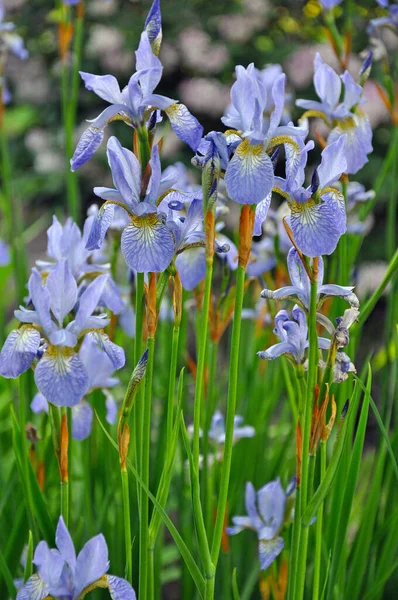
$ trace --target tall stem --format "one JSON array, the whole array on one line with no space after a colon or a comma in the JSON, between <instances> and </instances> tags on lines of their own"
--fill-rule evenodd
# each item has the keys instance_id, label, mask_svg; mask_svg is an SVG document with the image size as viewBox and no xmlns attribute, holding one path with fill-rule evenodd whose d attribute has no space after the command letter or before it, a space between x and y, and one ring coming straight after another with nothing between
<instances>
[{"instance_id":1,"label":"tall stem","mask_svg":"<svg viewBox=\"0 0 398 600\"><path fill-rule=\"evenodd\" d=\"M309 447L311 428L312 412L314 397L314 390L316 382L318 355L318 350L316 324L317 284L317 270L318 262L315 257L313 267L313 277L311 283L310 308L308 319L309 337L309 362L308 367L306 396L304 410L304 417L302 451L301 473L300 484L297 489L295 519L299 519L299 544L296 550L297 554L292 557L293 564L296 564L296 572L294 573L293 594L288 596L296 600L302 600L304 592L307 552L308 538L308 527L303 527L301 523L301 517L307 505L309 490Z\"/></svg>"},{"instance_id":2,"label":"tall stem","mask_svg":"<svg viewBox=\"0 0 398 600\"><path fill-rule=\"evenodd\" d=\"M125 577L129 583L132 583L132 549L131 528L130 509L129 488L128 473L126 467L122 467L121 470L122 487L123 507L124 522L125 544L126 564Z\"/></svg>"},{"instance_id":3,"label":"tall stem","mask_svg":"<svg viewBox=\"0 0 398 600\"><path fill-rule=\"evenodd\" d=\"M176 319L173 329L171 358L170 365L168 389L167 412L167 425L166 429L167 433L166 440L167 438L167 448L169 448L171 443L173 422L174 402L176 378L178 354L179 337L180 329L179 322L178 324Z\"/></svg>"},{"instance_id":4,"label":"tall stem","mask_svg":"<svg viewBox=\"0 0 398 600\"><path fill-rule=\"evenodd\" d=\"M69 437L67 417L67 411L66 407L62 407L61 427L60 438L60 479L61 501L61 513L64 519L67 528L69 524L69 476L68 455Z\"/></svg>"},{"instance_id":5,"label":"tall stem","mask_svg":"<svg viewBox=\"0 0 398 600\"><path fill-rule=\"evenodd\" d=\"M398 175L398 168L397 164L398 158L398 126L396 126L394 132L392 167L392 171L391 175L392 183L387 210L387 228L386 249L387 259L390 260L396 249L396 228L397 206L397 188L396 184Z\"/></svg>"},{"instance_id":6,"label":"tall stem","mask_svg":"<svg viewBox=\"0 0 398 600\"><path fill-rule=\"evenodd\" d=\"M319 600L320 588L321 561L322 541L323 519L323 502L318 511L316 525L316 540L314 564L313 594L313 600ZM321 440L320 449L320 484L322 484L326 471L326 443Z\"/></svg>"}]
</instances>

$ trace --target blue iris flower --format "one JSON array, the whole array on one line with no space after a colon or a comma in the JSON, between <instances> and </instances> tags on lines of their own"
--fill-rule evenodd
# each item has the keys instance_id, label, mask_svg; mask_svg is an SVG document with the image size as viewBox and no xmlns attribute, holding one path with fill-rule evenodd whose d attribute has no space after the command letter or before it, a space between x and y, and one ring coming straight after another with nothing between
<instances>
[{"instance_id":1,"label":"blue iris flower","mask_svg":"<svg viewBox=\"0 0 398 600\"><path fill-rule=\"evenodd\" d=\"M368 162L368 154L372 152L372 128L369 120L360 108L364 101L362 86L355 82L351 74L347 70L340 76L328 65L322 59L317 52L314 64L314 86L320 101L314 101L300 99L296 101L296 105L309 111L314 111L312 116L322 116L331 129L327 142L329 146L345 133L345 154L347 162L346 173L355 174ZM342 101L340 99L343 85L344 93ZM366 70L371 68L365 60Z\"/></svg>"},{"instance_id":2,"label":"blue iris flower","mask_svg":"<svg viewBox=\"0 0 398 600\"><path fill-rule=\"evenodd\" d=\"M188 110L186 106L170 98L154 93L155 89L161 80L163 67L155 51L159 49L161 37L161 18L159 1L155 0L147 19L145 29L141 35L140 43L136 53L136 71L130 79L126 87L121 90L115 77L111 75L99 76L83 72L79 72L87 89L94 92L101 98L110 104L100 115L90 122L90 126L82 135L71 160L71 169L76 170L91 158L103 140L105 128L109 122L117 118L122 120L132 127L137 128L144 126L153 111L160 110L165 112L175 133L195 151L202 137L203 129L197 120Z\"/></svg>"},{"instance_id":3,"label":"blue iris flower","mask_svg":"<svg viewBox=\"0 0 398 600\"><path fill-rule=\"evenodd\" d=\"M100 275L91 282L79 298L77 284L66 260L62 260L49 274L44 282L38 270L33 268L28 285L33 310L22 307L15 311L15 316L22 324L20 328L12 331L7 338L0 355L0 374L8 378L15 378L31 367L32 363L36 362L34 376L37 387L49 402L59 406L75 406L85 396L89 388L89 378L86 368L77 351L78 343L87 336L108 355L115 369L121 368L125 362L124 350L112 342L102 329L110 322L104 315L94 316L108 279L108 275ZM74 319L70 321L70 315L73 310Z\"/></svg>"},{"instance_id":4,"label":"blue iris flower","mask_svg":"<svg viewBox=\"0 0 398 600\"><path fill-rule=\"evenodd\" d=\"M287 262L289 274L292 285L283 287L277 290L273 291L266 289L261 292L261 297L276 300L288 299L297 302L305 309L309 311L310 297L310 279L295 248L291 248L287 257ZM337 284L323 284L324 266L322 257L319 257L318 266L318 278L317 282L318 290L318 309L326 299L333 296L343 298L353 307L359 307L359 301L357 297L353 292L354 287L335 285Z\"/></svg>"},{"instance_id":5,"label":"blue iris flower","mask_svg":"<svg viewBox=\"0 0 398 600\"><path fill-rule=\"evenodd\" d=\"M323 8L329 10L340 4L343 1L341 0L320 0L320 4L321 4Z\"/></svg>"},{"instance_id":6,"label":"blue iris flower","mask_svg":"<svg viewBox=\"0 0 398 600\"><path fill-rule=\"evenodd\" d=\"M5 10L4 6L2 2L0 2L0 41L2 45L5 49L9 51L20 59L24 60L28 58L29 54L24 45L24 41L19 35L14 32L15 26L12 22L8 22L4 21L5 14Z\"/></svg>"},{"instance_id":7,"label":"blue iris flower","mask_svg":"<svg viewBox=\"0 0 398 600\"><path fill-rule=\"evenodd\" d=\"M386 27L393 30L398 35L398 4L390 4L388 0L377 0L378 4L383 8L387 9L389 15L371 20L368 29L368 34L374 35L380 28Z\"/></svg>"},{"instance_id":8,"label":"blue iris flower","mask_svg":"<svg viewBox=\"0 0 398 600\"><path fill-rule=\"evenodd\" d=\"M284 541L280 534L282 528L285 522L287 513L290 513L287 500L289 495L291 495L295 488L294 481L289 485L286 491L282 487L279 477L264 486L256 492L252 483L246 482L245 501L247 516L238 516L232 517L233 526L227 528L227 535L235 535L246 529L254 530L257 534L259 543L258 549L260 562L262 570L266 570L283 550L284 546Z\"/></svg>"},{"instance_id":9,"label":"blue iris flower","mask_svg":"<svg viewBox=\"0 0 398 600\"><path fill-rule=\"evenodd\" d=\"M57 549L50 549L45 541L41 541L35 549L33 562L37 569L37 574L32 575L20 588L17 595L17 600L42 600L50 596L57 600L79 600L84 597L89 590L97 588L107 588L112 600L137 600L134 590L125 579L106 574L109 568L108 549L104 536L100 534L90 539L77 556L71 536L61 515L58 522L56 533L56 541Z\"/></svg>"}]
</instances>

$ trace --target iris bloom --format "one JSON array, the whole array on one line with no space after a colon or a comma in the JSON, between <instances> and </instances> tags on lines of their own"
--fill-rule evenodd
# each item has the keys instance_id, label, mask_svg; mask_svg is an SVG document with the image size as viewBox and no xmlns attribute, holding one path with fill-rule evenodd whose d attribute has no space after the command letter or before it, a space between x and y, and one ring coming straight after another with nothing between
<instances>
[{"instance_id":1,"label":"iris bloom","mask_svg":"<svg viewBox=\"0 0 398 600\"><path fill-rule=\"evenodd\" d=\"M262 570L266 570L282 551L284 547L284 539L279 535L285 521L285 516L287 512L287 498L294 490L295 485L290 485L286 491L283 489L279 478L263 486L256 492L251 482L246 483L245 501L247 516L236 516L232 518L233 526L226 529L228 535L235 535L246 529L254 530L257 534L259 542L259 557Z\"/></svg>"},{"instance_id":2,"label":"iris bloom","mask_svg":"<svg viewBox=\"0 0 398 600\"><path fill-rule=\"evenodd\" d=\"M217 410L213 415L208 433L209 439L213 442L220 445L225 443L225 419L223 414ZM239 415L235 415L234 420L233 441L236 442L243 438L250 438L255 436L255 429L251 426L241 426L243 421L243 417Z\"/></svg>"},{"instance_id":3,"label":"iris bloom","mask_svg":"<svg viewBox=\"0 0 398 600\"><path fill-rule=\"evenodd\" d=\"M24 45L23 39L19 35L14 32L15 26L13 23L4 21L5 11L4 5L0 1L0 42L1 46L12 53L20 59L23 60L27 58L29 54ZM0 50L3 51L3 48Z\"/></svg>"},{"instance_id":4,"label":"iris bloom","mask_svg":"<svg viewBox=\"0 0 398 600\"><path fill-rule=\"evenodd\" d=\"M28 285L33 311L22 307L15 312L15 316L22 324L20 328L12 331L6 340L0 355L0 374L8 378L15 378L35 364L34 376L37 387L49 402L59 406L75 406L89 390L89 377L85 366L78 353L78 345L87 336L95 342L109 357L115 369L119 369L125 364L124 350L112 342L102 329L110 322L104 315L97 316L93 315L103 293L108 276L100 275L88 286L79 298L76 282L66 260L59 262L56 268L48 275L44 284L41 276L37 269L33 269ZM75 311L73 320L69 321L71 311Z\"/></svg>"},{"instance_id":5,"label":"iris bloom","mask_svg":"<svg viewBox=\"0 0 398 600\"><path fill-rule=\"evenodd\" d=\"M346 213L344 199L340 191L329 186L345 172L347 164L345 154L345 136L340 136L335 142L327 146L322 152L320 165L314 172L311 183L307 188L303 187L308 150L312 149L313 143L309 142L305 145L301 138L295 138L300 149L300 155L289 146L287 148L286 179L276 177L274 189L286 198L291 212L290 223L296 245L306 256L315 257L324 254L331 254L336 248L339 238L346 230Z\"/></svg>"},{"instance_id":6,"label":"iris bloom","mask_svg":"<svg viewBox=\"0 0 398 600\"><path fill-rule=\"evenodd\" d=\"M275 325L274 332L282 341L265 350L257 353L260 358L266 360L273 360L282 355L285 355L296 364L304 364L305 360L305 350L309 347L308 336L308 329L305 312L299 306L295 305L291 313L292 319L286 310L280 310L275 317ZM322 337L318 337L318 345L319 349L328 349L330 345L330 340Z\"/></svg>"},{"instance_id":7,"label":"iris bloom","mask_svg":"<svg viewBox=\"0 0 398 600\"><path fill-rule=\"evenodd\" d=\"M398 35L398 4L390 4L388 0L377 0L378 5L388 10L388 15L386 16L371 20L369 25L368 32L373 35L379 28L386 27L393 30Z\"/></svg>"},{"instance_id":8,"label":"iris bloom","mask_svg":"<svg viewBox=\"0 0 398 600\"><path fill-rule=\"evenodd\" d=\"M274 177L274 171L270 154L277 145L287 141L286 136L306 135L306 130L291 126L279 126L283 114L285 97L285 77L283 73L276 77L271 91L272 101L252 62L246 69L242 66L236 66L236 80L231 89L231 104L222 120L224 124L235 131L233 143L234 155L228 163L225 174L225 181L228 194L231 199L243 204L257 204L265 199L271 193ZM270 106L274 106L270 116L266 111ZM231 138L231 132L227 133Z\"/></svg>"},{"instance_id":9,"label":"iris bloom","mask_svg":"<svg viewBox=\"0 0 398 600\"><path fill-rule=\"evenodd\" d=\"M17 600L43 600L49 596L57 600L80 600L90 591L97 588L107 588L112 600L137 600L134 590L125 579L106 574L109 568L108 551L105 539L101 533L89 540L77 556L71 536L61 515L58 522L56 533L56 541L57 549L50 549L45 541L41 541L35 549L33 562L37 569L37 574L32 575L18 591Z\"/></svg>"},{"instance_id":10,"label":"iris bloom","mask_svg":"<svg viewBox=\"0 0 398 600\"><path fill-rule=\"evenodd\" d=\"M106 408L107 410L106 419L110 424L114 424L117 416L117 406L113 397L107 390L119 384L119 379L114 376L115 368L112 362L105 352L98 347L90 338L86 337L83 342L79 352L79 356L86 370L89 381L88 395L93 389L101 389L106 398ZM72 438L79 440L84 440L90 435L92 426L93 416L93 410L89 402L83 400L71 408L72 414ZM32 399L31 408L34 413L48 412L48 403L43 394L39 393Z\"/></svg>"},{"instance_id":11,"label":"iris bloom","mask_svg":"<svg viewBox=\"0 0 398 600\"><path fill-rule=\"evenodd\" d=\"M154 91L161 79L163 67L154 50L159 50L161 35L161 18L159 0L154 1L146 22L146 29L141 35L140 43L136 53L136 71L130 79L127 86L121 91L115 76L109 75L99 76L84 72L80 72L86 88L110 104L98 117L91 121L91 125L83 134L77 146L71 161L71 169L76 170L91 158L103 140L104 134L104 129L110 121L117 119L122 120L131 127L139 128L145 125L152 113L160 110L165 112L175 133L195 151L202 137L203 129L195 117L190 113L185 105L181 104L170 98L154 93Z\"/></svg>"},{"instance_id":12,"label":"iris bloom","mask_svg":"<svg viewBox=\"0 0 398 600\"><path fill-rule=\"evenodd\" d=\"M99 210L94 219L87 243L86 248L92 250L100 248L102 244L106 233L112 222L114 216L115 206L123 207L129 218L127 225L124 229L121 238L121 249L127 264L131 268L139 272L160 272L166 269L172 260L174 253L174 241L172 233L166 224L166 214L158 209L158 205L166 191L170 189L174 181L170 174L162 179L158 145L153 146L150 160L151 174L143 200L141 195L143 182L141 166L134 153L123 147L115 137L111 137L108 142L107 151L108 161L111 168L113 180L116 189L98 187L94 188L94 193L101 198L106 201Z\"/></svg>"},{"instance_id":13,"label":"iris bloom","mask_svg":"<svg viewBox=\"0 0 398 600\"><path fill-rule=\"evenodd\" d=\"M341 0L320 0L320 5L321 3L322 7L328 10L329 10L340 4L343 1Z\"/></svg>"},{"instance_id":14,"label":"iris bloom","mask_svg":"<svg viewBox=\"0 0 398 600\"><path fill-rule=\"evenodd\" d=\"M79 284L79 292L86 287L87 282L102 274L109 274L99 304L108 308L115 314L121 313L126 306L122 299L118 287L110 275L110 264L98 264L94 252L86 249L87 240L95 217L91 214L85 221L82 234L78 226L71 218L67 219L64 225L59 222L56 216L53 216L53 222L47 231L48 242L47 249L47 254L52 261L37 261L36 265L42 274L46 274L55 268L59 261L68 260L68 265L74 277Z\"/></svg>"},{"instance_id":15,"label":"iris bloom","mask_svg":"<svg viewBox=\"0 0 398 600\"><path fill-rule=\"evenodd\" d=\"M323 118L331 129L327 142L329 146L345 133L344 151L347 162L346 172L350 174L357 173L368 161L368 154L373 151L372 142L372 130L370 122L360 108L364 101L362 86L356 82L347 70L340 76L328 65L323 60L317 52L314 64L315 71L314 78L314 86L320 101L298 99L295 104L308 112L303 115ZM366 71L371 68L366 59L363 67ZM344 95L341 102L340 99L343 83L344 89Z\"/></svg>"},{"instance_id":16,"label":"iris bloom","mask_svg":"<svg viewBox=\"0 0 398 600\"><path fill-rule=\"evenodd\" d=\"M309 310L310 298L310 280L307 273L295 248L291 248L287 257L287 262L289 274L292 285L283 287L275 291L265 289L261 293L261 297L276 300L288 299L297 302L304 308ZM337 284L323 284L324 266L322 257L319 257L318 268L318 278L317 283L318 291L317 295L319 308L327 298L334 296L343 298L352 306L359 307L359 301L357 297L353 292L354 287L335 285Z\"/></svg>"}]
</instances>

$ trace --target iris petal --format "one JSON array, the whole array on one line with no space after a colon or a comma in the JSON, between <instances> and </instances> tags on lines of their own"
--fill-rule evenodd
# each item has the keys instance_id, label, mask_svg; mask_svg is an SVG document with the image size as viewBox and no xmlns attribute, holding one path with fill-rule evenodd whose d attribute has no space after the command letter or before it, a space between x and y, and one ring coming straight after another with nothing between
<instances>
[{"instance_id":1,"label":"iris petal","mask_svg":"<svg viewBox=\"0 0 398 600\"><path fill-rule=\"evenodd\" d=\"M0 356L0 375L7 378L16 378L30 367L37 353L40 343L40 334L38 330L30 327L21 327L20 329L12 331L7 338L2 349Z\"/></svg>"},{"instance_id":2,"label":"iris petal","mask_svg":"<svg viewBox=\"0 0 398 600\"><path fill-rule=\"evenodd\" d=\"M131 268L139 272L162 272L167 268L171 261L174 251L174 245L171 233L156 213L153 213L135 217L122 233L121 242L121 249L127 264Z\"/></svg>"},{"instance_id":3,"label":"iris petal","mask_svg":"<svg viewBox=\"0 0 398 600\"><path fill-rule=\"evenodd\" d=\"M50 346L49 347L37 365L34 376L36 384L40 391L46 398L50 402L58 406L75 406L88 391L88 377L83 364L78 355L68 348L62 348Z\"/></svg>"},{"instance_id":4,"label":"iris petal","mask_svg":"<svg viewBox=\"0 0 398 600\"><path fill-rule=\"evenodd\" d=\"M125 580L121 578L110 575L106 578L108 579L109 591L112 600L136 600L136 595L133 589L129 583Z\"/></svg>"},{"instance_id":5,"label":"iris petal","mask_svg":"<svg viewBox=\"0 0 398 600\"><path fill-rule=\"evenodd\" d=\"M279 537L275 539L268 541L260 540L259 545L259 555L261 567L262 570L266 570L282 551L284 547L284 543L283 538Z\"/></svg>"},{"instance_id":6,"label":"iris petal","mask_svg":"<svg viewBox=\"0 0 398 600\"><path fill-rule=\"evenodd\" d=\"M258 204L271 192L274 178L272 162L262 145L251 145L249 141L245 139L237 148L233 157L228 165L225 176L225 181L228 194L232 200L242 204Z\"/></svg>"},{"instance_id":7,"label":"iris petal","mask_svg":"<svg viewBox=\"0 0 398 600\"><path fill-rule=\"evenodd\" d=\"M203 128L197 119L192 115L184 104L178 103L174 103L168 107L165 111L169 119L171 126L178 137L190 146L193 151L197 150L203 134Z\"/></svg>"},{"instance_id":8,"label":"iris petal","mask_svg":"<svg viewBox=\"0 0 398 600\"><path fill-rule=\"evenodd\" d=\"M26 582L19 590L17 596L17 600L42 600L48 596L49 590L47 585L39 576L35 574L29 578Z\"/></svg>"}]
</instances>

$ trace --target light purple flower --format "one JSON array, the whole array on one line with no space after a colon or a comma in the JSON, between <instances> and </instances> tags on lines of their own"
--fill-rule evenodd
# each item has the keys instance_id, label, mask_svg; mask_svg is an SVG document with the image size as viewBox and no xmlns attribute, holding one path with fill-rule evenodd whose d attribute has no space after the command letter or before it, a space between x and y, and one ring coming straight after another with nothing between
<instances>
[{"instance_id":1,"label":"light purple flower","mask_svg":"<svg viewBox=\"0 0 398 600\"><path fill-rule=\"evenodd\" d=\"M341 0L320 0L320 5L321 3L322 7L328 10L330 10L341 3L343 1Z\"/></svg>"},{"instance_id":2,"label":"light purple flower","mask_svg":"<svg viewBox=\"0 0 398 600\"><path fill-rule=\"evenodd\" d=\"M247 516L238 516L232 517L233 526L227 528L227 535L235 535L246 529L254 530L257 534L259 542L259 557L261 566L261 570L266 570L282 551L284 547L284 539L279 535L285 521L287 498L289 494L293 491L294 486L289 486L287 492L283 489L279 478L263 486L256 492L251 482L246 483L245 501Z\"/></svg>"},{"instance_id":3,"label":"light purple flower","mask_svg":"<svg viewBox=\"0 0 398 600\"><path fill-rule=\"evenodd\" d=\"M346 172L355 174L368 162L368 154L373 151L372 142L372 130L369 120L359 107L364 103L362 86L356 82L347 70L340 76L328 65L324 62L317 52L314 64L314 86L320 101L313 101L300 99L296 101L296 105L309 111L313 111L323 117L331 129L327 142L328 146L333 143L341 136L345 135L344 151L347 163ZM341 91L344 85L344 93L342 101L340 102ZM366 70L371 69L366 60Z\"/></svg>"},{"instance_id":4,"label":"light purple flower","mask_svg":"<svg viewBox=\"0 0 398 600\"><path fill-rule=\"evenodd\" d=\"M0 239L0 266L6 266L11 263L10 262L11 259L9 249L7 244Z\"/></svg>"},{"instance_id":5,"label":"light purple flower","mask_svg":"<svg viewBox=\"0 0 398 600\"><path fill-rule=\"evenodd\" d=\"M304 308L309 310L310 298L310 281L307 273L295 248L291 248L287 257L287 262L289 274L292 285L283 287L277 290L273 291L266 289L261 292L261 298L277 300L288 299L297 302ZM323 284L324 266L322 257L319 257L318 266L318 279L317 283L318 289L318 307L320 307L327 298L335 296L345 299L351 306L358 307L360 302L357 297L353 292L354 287L343 286L332 284Z\"/></svg>"},{"instance_id":6,"label":"light purple flower","mask_svg":"<svg viewBox=\"0 0 398 600\"><path fill-rule=\"evenodd\" d=\"M28 58L29 54L24 45L24 41L19 35L14 32L15 26L13 23L4 21L5 14L5 10L4 6L2 2L0 2L0 44L20 59L24 60Z\"/></svg>"},{"instance_id":7,"label":"light purple flower","mask_svg":"<svg viewBox=\"0 0 398 600\"><path fill-rule=\"evenodd\" d=\"M375 35L379 29L386 27L393 30L398 35L398 4L390 4L388 0L377 0L378 4L383 8L387 9L389 15L371 20L369 24L368 31L369 35Z\"/></svg>"},{"instance_id":8,"label":"light purple flower","mask_svg":"<svg viewBox=\"0 0 398 600\"><path fill-rule=\"evenodd\" d=\"M108 550L105 538L100 534L90 539L77 556L71 536L61 515L58 522L56 533L56 543L57 549L50 549L45 541L41 541L36 548L34 555L33 562L37 569L37 574L32 575L18 591L17 600L43 600L50 595L57 600L78 600L83 597L85 591L89 586L93 588L107 588L112 600L137 600L134 590L126 580L107 574L109 567Z\"/></svg>"},{"instance_id":9,"label":"light purple flower","mask_svg":"<svg viewBox=\"0 0 398 600\"><path fill-rule=\"evenodd\" d=\"M37 269L33 269L28 286L33 310L22 307L15 311L15 315L22 324L20 328L12 331L6 340L0 355L0 374L8 378L16 378L36 361L34 377L38 388L48 401L56 405L75 406L89 390L89 377L85 366L75 348L84 337L88 336L108 355L115 369L121 368L125 363L124 350L112 342L102 329L110 322L104 315L93 316L104 290L108 276L100 275L88 286L78 299L77 285L67 262L63 259L48 275L44 284L41 276ZM74 319L70 321L70 315L73 310Z\"/></svg>"},{"instance_id":10,"label":"light purple flower","mask_svg":"<svg viewBox=\"0 0 398 600\"><path fill-rule=\"evenodd\" d=\"M266 360L274 360L280 356L285 355L296 364L304 364L305 360L305 350L309 347L308 336L308 329L305 312L299 306L295 305L291 313L292 319L286 310L280 310L275 317L275 325L274 332L282 341L257 354L260 358ZM318 347L321 349L328 349L330 345L330 340L322 337L318 337Z\"/></svg>"},{"instance_id":11,"label":"light purple flower","mask_svg":"<svg viewBox=\"0 0 398 600\"><path fill-rule=\"evenodd\" d=\"M213 415L208 433L209 439L213 442L220 445L225 443L225 419L223 414L217 410ZM250 438L255 436L255 429L251 426L240 426L243 422L243 417L239 415L235 415L234 420L233 441L236 442L243 438Z\"/></svg>"}]
</instances>

